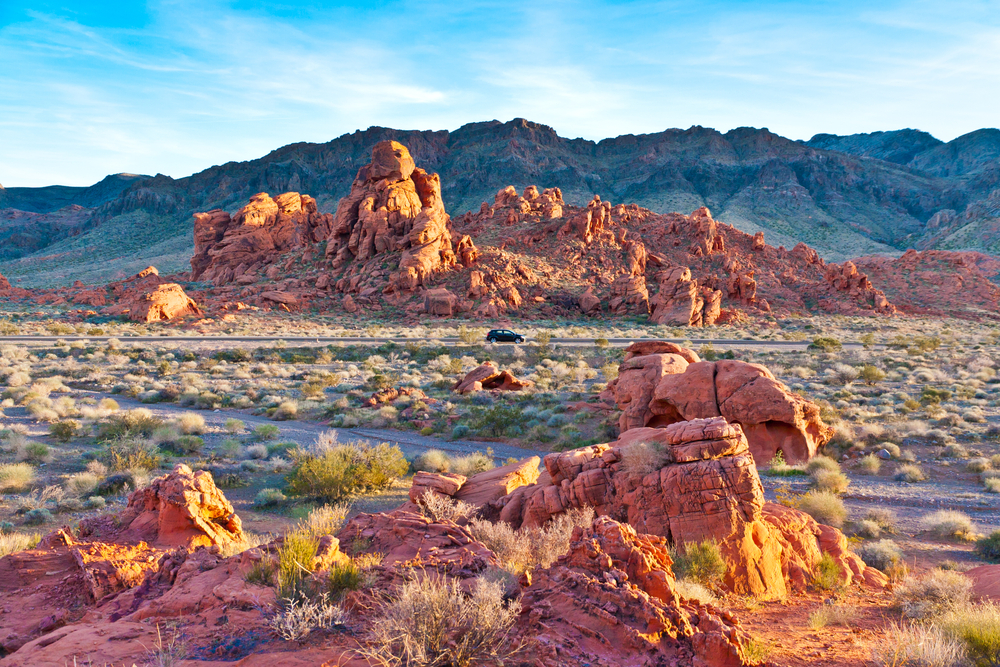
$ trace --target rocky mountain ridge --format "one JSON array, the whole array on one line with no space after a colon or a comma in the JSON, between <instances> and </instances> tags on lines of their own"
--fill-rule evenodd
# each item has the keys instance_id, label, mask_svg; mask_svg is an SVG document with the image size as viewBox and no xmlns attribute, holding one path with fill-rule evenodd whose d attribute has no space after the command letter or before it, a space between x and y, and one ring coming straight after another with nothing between
<instances>
[{"instance_id":1,"label":"rocky mountain ridge","mask_svg":"<svg viewBox=\"0 0 1000 667\"><path fill-rule=\"evenodd\" d=\"M512 184L520 191L531 183L560 188L567 202L581 206L597 195L606 200L637 204L656 213L688 212L707 205L718 219L750 234L764 230L771 242L791 247L803 241L831 261L872 254L896 254L907 249L960 249L996 253L1000 248L1000 130L983 129L944 143L914 129L851 136L817 135L807 142L792 141L763 129L739 128L723 133L699 126L644 135L625 135L596 142L561 137L550 127L522 119L470 123L454 131L414 131L375 127L345 135L324 144L298 143L281 148L257 160L220 165L185 178L108 177L124 187L115 196L96 196L109 185L74 194L58 189L11 188L0 193L0 207L40 213L47 197L49 213L71 203L93 209L88 224L94 227L125 220L134 233L148 235L148 246L176 237L190 237L191 214L218 208L233 214L258 192L306 192L316 198L319 212L332 212L340 198L348 193L357 170L367 162L371 147L382 140L396 140L408 146L416 162L441 175L443 204L454 215L477 209L498 190ZM57 245L16 244L12 255L56 254L62 249ZM2 268L8 275L18 275L9 265Z\"/></svg>"}]
</instances>

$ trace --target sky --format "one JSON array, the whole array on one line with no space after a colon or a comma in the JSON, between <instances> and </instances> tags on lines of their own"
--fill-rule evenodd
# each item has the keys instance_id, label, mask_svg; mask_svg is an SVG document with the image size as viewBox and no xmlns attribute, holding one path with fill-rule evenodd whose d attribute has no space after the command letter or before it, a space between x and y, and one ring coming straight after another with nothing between
<instances>
[{"instance_id":1,"label":"sky","mask_svg":"<svg viewBox=\"0 0 1000 667\"><path fill-rule=\"evenodd\" d=\"M88 185L116 172L185 176L227 161L255 159L283 145L300 141L321 142L376 125L404 129L454 129L468 122L521 117L552 126L561 136L593 139L702 125L723 131L742 126L765 127L791 139L807 139L819 132L846 134L913 127L947 141L972 130L1000 125L1000 0L798 1L700 0L681 2L537 0L478 1L265 2L249 0L0 0L0 183L5 186Z\"/></svg>"}]
</instances>

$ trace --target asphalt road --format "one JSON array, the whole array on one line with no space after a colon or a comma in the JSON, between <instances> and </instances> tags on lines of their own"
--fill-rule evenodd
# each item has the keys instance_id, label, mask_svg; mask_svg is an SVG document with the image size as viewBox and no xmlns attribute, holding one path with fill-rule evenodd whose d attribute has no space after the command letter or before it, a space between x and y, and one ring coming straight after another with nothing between
<instances>
[{"instance_id":1,"label":"asphalt road","mask_svg":"<svg viewBox=\"0 0 1000 667\"><path fill-rule=\"evenodd\" d=\"M418 342L437 343L447 346L457 346L462 342L456 336L431 339L396 337L260 336L194 336L166 334L159 336L0 336L0 344L53 344L57 341L106 341L112 338L131 343L158 343L265 344L283 341L290 345L302 346L338 343L357 345L378 345L389 342L401 344ZM730 348L751 348L797 350L805 350L811 341L759 340L745 339L609 338L609 346L625 347L635 342L646 340L664 340L680 344L688 343L696 347L709 344L715 347ZM564 346L594 346L596 338L551 338L550 344ZM844 343L844 349L859 349L863 347L860 343ZM884 346L874 345L879 348Z\"/></svg>"}]
</instances>

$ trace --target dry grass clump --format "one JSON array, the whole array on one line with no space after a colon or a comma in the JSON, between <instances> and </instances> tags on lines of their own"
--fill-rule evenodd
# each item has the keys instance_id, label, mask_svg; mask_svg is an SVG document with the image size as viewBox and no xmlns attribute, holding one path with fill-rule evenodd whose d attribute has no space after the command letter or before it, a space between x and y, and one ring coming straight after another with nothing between
<instances>
[{"instance_id":1,"label":"dry grass clump","mask_svg":"<svg viewBox=\"0 0 1000 667\"><path fill-rule=\"evenodd\" d=\"M903 559L903 553L895 542L890 539L882 539L876 542L870 542L859 545L856 551L858 555L868 566L873 567L883 572L887 572L899 566Z\"/></svg>"},{"instance_id":2,"label":"dry grass clump","mask_svg":"<svg viewBox=\"0 0 1000 667\"><path fill-rule=\"evenodd\" d=\"M623 448L620 451L622 469L629 474L644 476L658 470L663 467L665 457L662 445L655 443L638 442Z\"/></svg>"},{"instance_id":3,"label":"dry grass clump","mask_svg":"<svg viewBox=\"0 0 1000 667\"><path fill-rule=\"evenodd\" d=\"M474 505L427 490L419 499L418 504L423 514L436 522L445 521L457 522L467 520L477 512L478 508Z\"/></svg>"},{"instance_id":4,"label":"dry grass clump","mask_svg":"<svg viewBox=\"0 0 1000 667\"><path fill-rule=\"evenodd\" d=\"M682 549L671 550L671 556L673 560L673 570L680 579L690 580L703 585L715 584L720 581L725 574L727 567L719 546L714 540L706 540L700 543L686 543Z\"/></svg>"},{"instance_id":5,"label":"dry grass clump","mask_svg":"<svg viewBox=\"0 0 1000 667\"><path fill-rule=\"evenodd\" d=\"M823 469L819 469L814 472L812 476L812 488L822 491L838 494L846 492L850 482L846 475L839 471L832 471Z\"/></svg>"},{"instance_id":6,"label":"dry grass clump","mask_svg":"<svg viewBox=\"0 0 1000 667\"><path fill-rule=\"evenodd\" d=\"M449 472L452 462L450 456L441 450L431 449L417 456L413 461L412 466L415 471L438 472Z\"/></svg>"},{"instance_id":7,"label":"dry grass clump","mask_svg":"<svg viewBox=\"0 0 1000 667\"><path fill-rule=\"evenodd\" d=\"M351 508L350 503L338 503L334 504L325 504L310 511L307 517L302 523L301 527L315 537L320 537L337 533L342 527Z\"/></svg>"},{"instance_id":8,"label":"dry grass clump","mask_svg":"<svg viewBox=\"0 0 1000 667\"><path fill-rule=\"evenodd\" d=\"M843 604L824 604L815 611L809 616L809 624L812 629L820 629L827 626L836 625L850 626L853 621L857 618L858 612L856 608Z\"/></svg>"},{"instance_id":9,"label":"dry grass clump","mask_svg":"<svg viewBox=\"0 0 1000 667\"><path fill-rule=\"evenodd\" d=\"M486 453L477 451L466 455L452 458L450 466L451 472L468 477L477 473L493 469L495 464L492 451L488 449Z\"/></svg>"},{"instance_id":10,"label":"dry grass clump","mask_svg":"<svg viewBox=\"0 0 1000 667\"><path fill-rule=\"evenodd\" d=\"M833 492L821 490L812 490L799 498L796 504L797 508L812 516L818 522L838 528L842 527L847 517L847 511L842 500Z\"/></svg>"},{"instance_id":11,"label":"dry grass clump","mask_svg":"<svg viewBox=\"0 0 1000 667\"><path fill-rule=\"evenodd\" d=\"M923 528L933 536L943 539L953 539L968 541L976 538L972 521L969 516L961 512L949 510L940 510L924 517L921 521Z\"/></svg>"},{"instance_id":12,"label":"dry grass clump","mask_svg":"<svg viewBox=\"0 0 1000 667\"><path fill-rule=\"evenodd\" d=\"M204 433L206 429L206 423L204 417L199 414L189 412L181 415L177 420L177 426L182 434L187 435L199 435Z\"/></svg>"},{"instance_id":13,"label":"dry grass clump","mask_svg":"<svg viewBox=\"0 0 1000 667\"><path fill-rule=\"evenodd\" d=\"M933 617L954 609L967 606L970 600L972 581L962 573L947 570L935 569L921 577L908 577L899 584L894 591L895 604L904 616L919 619Z\"/></svg>"},{"instance_id":14,"label":"dry grass clump","mask_svg":"<svg viewBox=\"0 0 1000 667\"><path fill-rule=\"evenodd\" d=\"M991 469L991 463L989 459L982 457L977 457L970 460L966 463L966 470L969 472L978 473L982 473Z\"/></svg>"},{"instance_id":15,"label":"dry grass clump","mask_svg":"<svg viewBox=\"0 0 1000 667\"><path fill-rule=\"evenodd\" d=\"M0 534L0 558L25 550L33 548L40 542L41 535L37 533L9 533L5 534Z\"/></svg>"},{"instance_id":16,"label":"dry grass clump","mask_svg":"<svg viewBox=\"0 0 1000 667\"><path fill-rule=\"evenodd\" d=\"M882 462L875 454L868 454L860 459L858 468L861 473L868 475L877 475L881 468Z\"/></svg>"},{"instance_id":17,"label":"dry grass clump","mask_svg":"<svg viewBox=\"0 0 1000 667\"><path fill-rule=\"evenodd\" d=\"M479 577L471 596L463 594L459 581L427 576L404 584L393 594L384 597L376 608L369 625L367 647L360 652L382 664L426 667L452 665L502 664L522 650L522 645L513 642L512 632L521 609L519 601L505 601L503 585Z\"/></svg>"},{"instance_id":18,"label":"dry grass clump","mask_svg":"<svg viewBox=\"0 0 1000 667\"><path fill-rule=\"evenodd\" d=\"M911 464L900 465L894 477L895 480L910 483L916 483L927 480L927 478L925 474L919 466Z\"/></svg>"},{"instance_id":19,"label":"dry grass clump","mask_svg":"<svg viewBox=\"0 0 1000 667\"><path fill-rule=\"evenodd\" d=\"M991 666L1000 664L1000 606L993 602L986 602L982 604L954 608L944 614L935 624L948 636L964 645L966 655L975 666Z\"/></svg>"},{"instance_id":20,"label":"dry grass clump","mask_svg":"<svg viewBox=\"0 0 1000 667\"><path fill-rule=\"evenodd\" d=\"M4 464L0 464L0 492L7 493L17 493L25 491L35 482L35 467L27 463L23 463Z\"/></svg>"},{"instance_id":21,"label":"dry grass clump","mask_svg":"<svg viewBox=\"0 0 1000 667\"><path fill-rule=\"evenodd\" d=\"M948 637L936 627L919 624L898 625L892 622L886 629L884 634L876 643L872 651L872 658L877 667L959 667L965 664L965 653L961 644L957 641Z\"/></svg>"},{"instance_id":22,"label":"dry grass clump","mask_svg":"<svg viewBox=\"0 0 1000 667\"><path fill-rule=\"evenodd\" d=\"M713 604L717 602L717 597L704 585L696 581L689 579L677 579L674 583L674 589L681 598L692 600L696 600L702 604Z\"/></svg>"},{"instance_id":23,"label":"dry grass clump","mask_svg":"<svg viewBox=\"0 0 1000 667\"><path fill-rule=\"evenodd\" d=\"M468 527L473 536L493 552L506 570L519 574L537 565L547 567L568 551L573 529L577 526L588 527L593 524L594 512L592 507L573 509L555 517L541 528L523 528L516 530L505 522L494 523L479 519L473 519Z\"/></svg>"},{"instance_id":24,"label":"dry grass clump","mask_svg":"<svg viewBox=\"0 0 1000 667\"><path fill-rule=\"evenodd\" d=\"M295 641L307 636L313 629L328 629L345 623L350 615L339 605L330 601L327 595L323 594L319 599L288 600L286 606L268 620L268 625L278 636L287 641Z\"/></svg>"}]
</instances>

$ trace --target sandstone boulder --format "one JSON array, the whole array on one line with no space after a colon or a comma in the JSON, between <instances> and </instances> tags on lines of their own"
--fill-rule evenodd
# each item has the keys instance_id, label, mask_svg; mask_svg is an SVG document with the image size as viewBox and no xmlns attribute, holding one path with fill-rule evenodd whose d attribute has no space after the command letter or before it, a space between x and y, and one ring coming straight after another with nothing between
<instances>
[{"instance_id":1,"label":"sandstone boulder","mask_svg":"<svg viewBox=\"0 0 1000 667\"><path fill-rule=\"evenodd\" d=\"M478 506L482 506L502 498L520 487L536 483L540 474L539 465L541 461L540 457L534 456L512 463L472 475L465 482L452 496L459 500Z\"/></svg>"},{"instance_id":2,"label":"sandstone boulder","mask_svg":"<svg viewBox=\"0 0 1000 667\"><path fill-rule=\"evenodd\" d=\"M617 442L550 454L543 459L547 474L534 484L525 486L494 502L501 519L515 526L541 526L552 517L573 508L592 506L599 515L623 518L639 532L660 535L677 547L709 539L718 541L727 562L726 586L735 592L769 598L782 598L793 588L801 588L818 561L821 549L830 546L844 563L843 582L859 581L878 587L885 584L884 576L870 569L846 549L846 539L835 529L815 525L804 513L787 508L767 513L774 518L766 519L763 491L749 446L740 426L719 417L676 423L665 428L641 428L624 434Z\"/></svg>"},{"instance_id":3,"label":"sandstone boulder","mask_svg":"<svg viewBox=\"0 0 1000 667\"><path fill-rule=\"evenodd\" d=\"M579 298L578 303L582 312L586 314L596 314L601 312L601 301L594 293L592 288L589 286Z\"/></svg>"},{"instance_id":4,"label":"sandstone boulder","mask_svg":"<svg viewBox=\"0 0 1000 667\"><path fill-rule=\"evenodd\" d=\"M492 361L487 361L467 374L464 379L458 382L453 386L452 391L462 394L483 390L518 391L533 386L533 382L518 379L507 370L500 371Z\"/></svg>"},{"instance_id":5,"label":"sandstone boulder","mask_svg":"<svg viewBox=\"0 0 1000 667\"><path fill-rule=\"evenodd\" d=\"M453 316L456 312L458 304L458 298L448 290L444 288L428 289L424 295L423 309L426 313L437 316L446 317Z\"/></svg>"},{"instance_id":6,"label":"sandstone boulder","mask_svg":"<svg viewBox=\"0 0 1000 667\"><path fill-rule=\"evenodd\" d=\"M81 535L95 535L104 539L129 542L143 541L151 545L165 547L227 546L245 541L240 520L230 503L216 486L210 473L206 471L193 472L187 465L177 464L170 474L157 478L148 486L130 494L126 508L117 518L117 526L112 535L107 534L108 526L100 522L81 522Z\"/></svg>"},{"instance_id":7,"label":"sandstone boulder","mask_svg":"<svg viewBox=\"0 0 1000 667\"><path fill-rule=\"evenodd\" d=\"M102 300L109 289L115 300L115 304L105 309L105 313L111 315L126 315L133 321L150 323L170 320L189 315L203 315L202 310L184 291L180 285L164 281L155 267L150 266L138 274L125 280L109 284L103 294L98 292L92 295L95 302Z\"/></svg>"},{"instance_id":8,"label":"sandstone boulder","mask_svg":"<svg viewBox=\"0 0 1000 667\"><path fill-rule=\"evenodd\" d=\"M803 462L814 456L833 435L833 429L821 420L819 406L790 391L763 366L734 360L690 363L674 352L651 352L648 343L630 345L625 360L619 367L619 376L608 385L603 398L615 401L622 412L618 425L623 433L633 428L665 426L679 421L720 416L742 425L757 465L766 465L779 450L788 462ZM633 356L638 352L650 352L641 356Z\"/></svg>"},{"instance_id":9,"label":"sandstone boulder","mask_svg":"<svg viewBox=\"0 0 1000 667\"><path fill-rule=\"evenodd\" d=\"M446 473L435 473L423 471L417 471L413 477L411 487L408 494L411 502L418 504L426 492L443 496L452 497L459 491L466 482L466 477L460 474Z\"/></svg>"}]
</instances>

